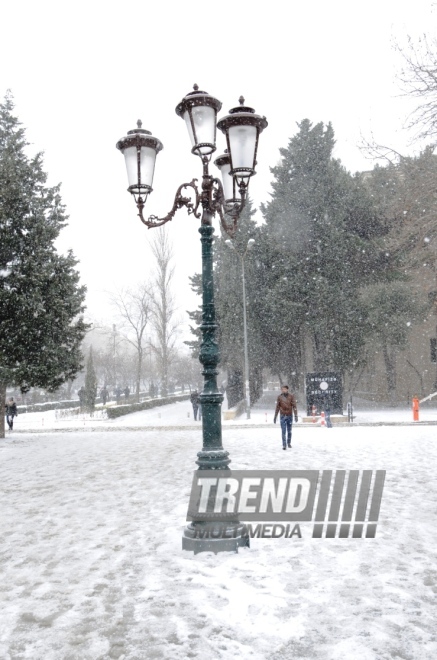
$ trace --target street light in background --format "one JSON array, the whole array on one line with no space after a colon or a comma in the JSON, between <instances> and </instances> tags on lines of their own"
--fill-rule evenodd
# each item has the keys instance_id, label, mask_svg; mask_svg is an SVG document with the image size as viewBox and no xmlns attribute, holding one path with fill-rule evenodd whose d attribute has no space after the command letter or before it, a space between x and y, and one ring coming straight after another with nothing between
<instances>
[{"instance_id":1,"label":"street light in background","mask_svg":"<svg viewBox=\"0 0 437 660\"><path fill-rule=\"evenodd\" d=\"M116 360L116 333L117 333L115 324L113 324L113 378L114 380L113 385L114 391L117 386L117 381Z\"/></svg>"},{"instance_id":2,"label":"street light in background","mask_svg":"<svg viewBox=\"0 0 437 660\"><path fill-rule=\"evenodd\" d=\"M229 453L222 447L221 406L223 397L217 386L219 351L216 339L216 329L213 278L213 232L212 221L217 212L224 231L231 237L235 234L239 217L245 203L250 179L255 173L256 158L259 135L267 125L265 117L256 115L253 109L244 105L244 98L240 97L238 106L230 110L228 115L217 122L217 113L221 108L222 103L194 85L194 91L188 93L176 107L176 112L186 123L192 146L191 152L201 158L203 169L202 185L200 192L194 179L188 183L181 184L177 190L172 208L163 219L153 215L146 219L143 214L145 203L152 189L156 156L163 147L162 143L143 128L141 122L115 145L125 156L129 185L128 190L134 197L141 221L149 228L159 227L172 219L177 210L185 206L188 213L199 219L202 250L202 340L199 358L203 366L204 388L200 396L202 408L203 445L196 462L200 470L210 469L219 470L229 469ZM213 538L218 524L195 520L185 528L182 543L183 549L199 552L206 550L216 552L234 550L249 543L244 526L237 521L226 523L226 538ZM222 173L223 183L209 174L209 164L212 154L216 149L216 127L226 136L227 151L214 162ZM216 522L224 529L219 514Z\"/></svg>"},{"instance_id":3,"label":"street light in background","mask_svg":"<svg viewBox=\"0 0 437 660\"><path fill-rule=\"evenodd\" d=\"M249 239L244 254L241 256L230 239L224 241L238 256L241 262L242 274L243 302L243 321L244 343L244 359L245 381L245 390L246 412L247 419L250 419L250 394L249 371L248 349L247 328L246 300L245 277L244 261L249 250L255 245L255 239Z\"/></svg>"},{"instance_id":4,"label":"street light in background","mask_svg":"<svg viewBox=\"0 0 437 660\"><path fill-rule=\"evenodd\" d=\"M435 280L435 287L436 287L433 291L429 292L429 296L433 304L433 313L437 318L437 238L435 243L434 241L434 250L432 258L433 259L432 266L434 272ZM431 339L430 341L431 345L430 347L431 351L431 361L435 361L436 365L435 379L433 385L433 391L437 393L437 319L436 321L436 329L435 327L436 337ZM424 247L432 246L433 242L428 236L425 236L423 242Z\"/></svg>"}]
</instances>

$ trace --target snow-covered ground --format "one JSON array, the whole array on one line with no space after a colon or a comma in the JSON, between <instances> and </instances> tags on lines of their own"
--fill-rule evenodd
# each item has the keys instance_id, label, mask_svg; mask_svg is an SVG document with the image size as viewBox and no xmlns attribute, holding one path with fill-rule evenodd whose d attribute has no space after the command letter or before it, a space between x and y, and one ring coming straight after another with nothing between
<instances>
[{"instance_id":1,"label":"snow-covered ground","mask_svg":"<svg viewBox=\"0 0 437 660\"><path fill-rule=\"evenodd\" d=\"M234 469L387 469L387 475L376 539L311 539L311 524L301 524L303 539L252 539L250 548L231 553L195 555L180 549L196 453L201 445L200 423L195 431L187 403L175 404L164 418L165 409L132 415L111 422L111 431L31 432L21 431L0 441L1 530L0 589L0 659L5 660L126 660L208 658L347 660L428 660L437 657L436 611L437 589L436 513L437 485L434 474L437 457L437 437L435 426L341 427L330 429L296 426L293 430L293 450L282 451L279 428L268 424L264 428L224 427L224 447L230 451ZM126 430L146 421L184 427L179 429Z\"/></svg>"},{"instance_id":2,"label":"snow-covered ground","mask_svg":"<svg viewBox=\"0 0 437 660\"><path fill-rule=\"evenodd\" d=\"M103 430L116 429L121 427L130 429L141 428L181 427L193 429L201 427L201 423L194 420L192 407L189 401L182 401L117 418L113 420L109 420L102 416L102 411L98 409L92 417L83 414L78 416L67 410L61 413L66 416L60 417L60 412L54 410L42 412L21 414L14 420L14 427L16 431L89 429ZM356 406L354 410L354 424L381 423L413 423L413 416L411 407L367 409ZM275 406L275 402L278 392L269 391L264 393L263 399L252 408L250 420L247 420L245 413L236 419L223 422L224 427L243 426L267 426L272 424ZM420 411L420 422L437 422L437 403L423 406ZM300 424L302 420L302 416L306 416L306 410L300 406L299 413Z\"/></svg>"}]
</instances>

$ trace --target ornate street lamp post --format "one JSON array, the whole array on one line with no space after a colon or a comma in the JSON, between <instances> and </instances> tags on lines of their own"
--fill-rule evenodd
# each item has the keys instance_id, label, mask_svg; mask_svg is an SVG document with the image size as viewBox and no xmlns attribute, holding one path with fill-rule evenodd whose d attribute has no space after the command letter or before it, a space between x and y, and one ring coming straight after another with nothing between
<instances>
[{"instance_id":1,"label":"ornate street lamp post","mask_svg":"<svg viewBox=\"0 0 437 660\"><path fill-rule=\"evenodd\" d=\"M249 250L255 245L255 239L249 239L246 249L243 255L239 254L231 240L226 240L225 242L229 247L235 251L241 261L242 275L243 303L243 323L244 345L244 360L245 382L246 416L249 420L251 416L250 409L250 391L249 370L248 349L247 326L246 299L245 274L245 270L244 266L245 258Z\"/></svg>"},{"instance_id":2,"label":"ornate street lamp post","mask_svg":"<svg viewBox=\"0 0 437 660\"><path fill-rule=\"evenodd\" d=\"M181 184L177 190L172 208L163 219L153 215L146 219L143 213L147 197L151 193L156 156L163 147L162 143L141 127L141 122L115 145L125 156L129 184L128 191L134 196L140 219L149 228L161 226L172 219L179 208L186 207L188 212L200 220L200 228L202 251L202 285L203 303L201 331L202 340L199 358L203 366L204 388L200 396L203 420L203 445L196 462L200 470L220 470L229 469L229 453L222 447L221 406L223 396L217 388L217 367L220 357L216 337L216 327L213 279L213 232L212 220L217 212L224 231L232 238L235 234L239 216L245 203L250 177L255 174L256 157L259 135L267 125L266 118L255 114L254 110L244 105L244 99L240 97L238 106L216 124L217 113L221 108L222 103L194 85L194 91L187 94L176 108L176 113L185 120L192 145L192 153L200 157L203 167L202 185L199 191L195 178L189 183ZM206 549L215 552L226 550L237 550L238 546L249 545L243 526L237 521L228 524L231 532L224 538L208 538L208 529L215 524L195 520L184 531L182 547L196 553ZM223 183L209 174L209 164L212 154L216 149L216 127L225 134L228 151L214 162L222 172ZM191 197L183 194L191 188Z\"/></svg>"}]
</instances>

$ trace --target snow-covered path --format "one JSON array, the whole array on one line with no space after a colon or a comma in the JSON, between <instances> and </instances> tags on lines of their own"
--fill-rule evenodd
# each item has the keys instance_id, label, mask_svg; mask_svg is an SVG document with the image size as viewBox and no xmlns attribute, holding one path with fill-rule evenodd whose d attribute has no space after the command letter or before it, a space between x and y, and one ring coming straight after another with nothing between
<instances>
[{"instance_id":1,"label":"snow-covered path","mask_svg":"<svg viewBox=\"0 0 437 660\"><path fill-rule=\"evenodd\" d=\"M376 539L310 539L310 526L302 525L303 539L252 539L250 548L234 553L191 555L180 548L196 452L200 449L200 431L122 431L83 433L21 433L0 442L1 502L0 657L5 660L68 660L221 658L352 660L427 660L437 656L436 620L437 556L435 543L437 488L434 472L437 456L436 427L294 428L292 452L281 450L279 429L224 429L224 445L231 453L233 467L241 469L387 469L387 477Z\"/></svg>"}]
</instances>

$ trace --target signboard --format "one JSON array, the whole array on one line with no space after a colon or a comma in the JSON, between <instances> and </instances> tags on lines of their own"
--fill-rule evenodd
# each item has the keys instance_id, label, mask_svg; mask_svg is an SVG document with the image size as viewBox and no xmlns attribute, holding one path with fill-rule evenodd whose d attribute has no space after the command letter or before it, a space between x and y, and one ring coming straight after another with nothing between
<instances>
[{"instance_id":1,"label":"signboard","mask_svg":"<svg viewBox=\"0 0 437 660\"><path fill-rule=\"evenodd\" d=\"M312 407L315 406L317 414L329 407L331 414L343 414L343 405L342 400L343 392L341 372L314 372L306 374L306 392L307 414L309 417L312 413Z\"/></svg>"}]
</instances>

